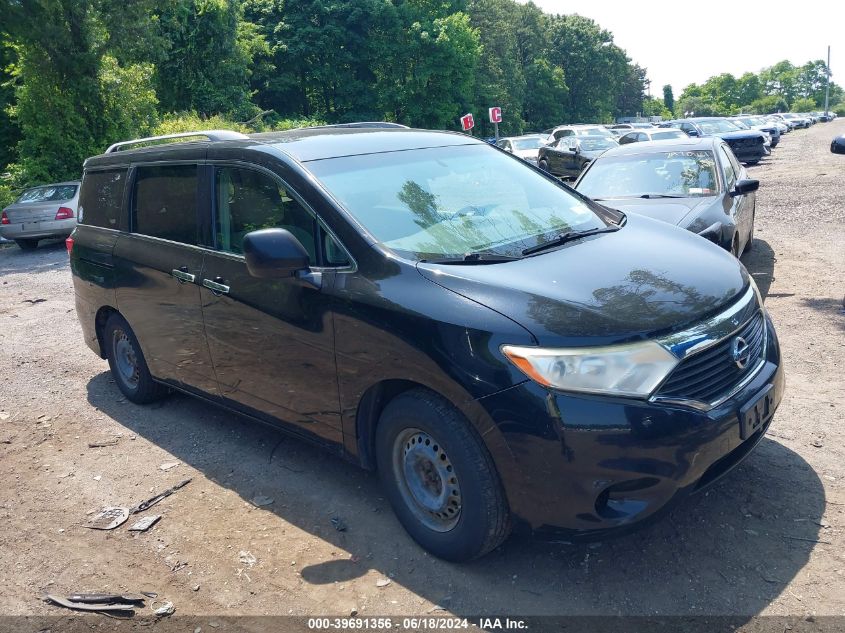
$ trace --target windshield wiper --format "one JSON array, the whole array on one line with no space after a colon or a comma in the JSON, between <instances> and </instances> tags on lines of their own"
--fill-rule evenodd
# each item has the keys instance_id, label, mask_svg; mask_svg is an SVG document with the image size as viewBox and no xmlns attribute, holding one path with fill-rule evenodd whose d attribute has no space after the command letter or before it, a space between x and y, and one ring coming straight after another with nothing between
<instances>
[{"instance_id":1,"label":"windshield wiper","mask_svg":"<svg viewBox=\"0 0 845 633\"><path fill-rule=\"evenodd\" d=\"M522 252L523 255L529 255L561 245L574 240L598 234L618 231L621 227L617 226L608 226L608 227L592 229L583 231L571 231L560 234L555 238L542 244L524 249Z\"/></svg>"},{"instance_id":2,"label":"windshield wiper","mask_svg":"<svg viewBox=\"0 0 845 633\"><path fill-rule=\"evenodd\" d=\"M433 259L422 259L419 263L442 264L472 265L479 264L492 264L519 260L521 257L499 255L487 253L469 253L461 257L452 257Z\"/></svg>"},{"instance_id":3,"label":"windshield wiper","mask_svg":"<svg viewBox=\"0 0 845 633\"><path fill-rule=\"evenodd\" d=\"M650 199L659 198L684 198L689 196L681 194L675 194L653 193L646 193L638 196L640 198Z\"/></svg>"}]
</instances>

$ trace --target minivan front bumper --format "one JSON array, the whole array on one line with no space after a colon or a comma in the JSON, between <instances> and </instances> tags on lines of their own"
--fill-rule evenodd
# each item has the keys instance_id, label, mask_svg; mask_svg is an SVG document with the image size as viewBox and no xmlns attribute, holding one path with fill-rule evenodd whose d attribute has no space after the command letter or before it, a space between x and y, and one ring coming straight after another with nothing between
<instances>
[{"instance_id":1,"label":"minivan front bumper","mask_svg":"<svg viewBox=\"0 0 845 633\"><path fill-rule=\"evenodd\" d=\"M513 458L514 468L501 473L513 513L534 531L570 539L602 537L626 530L656 516L682 498L709 485L742 461L764 436L784 392L784 378L776 336L770 320L766 317L769 343L762 368L730 398L707 411L681 405L619 398L566 394L550 391L531 381L480 400L501 431ZM741 430L742 410L759 401L760 423L747 433Z\"/></svg>"}]
</instances>

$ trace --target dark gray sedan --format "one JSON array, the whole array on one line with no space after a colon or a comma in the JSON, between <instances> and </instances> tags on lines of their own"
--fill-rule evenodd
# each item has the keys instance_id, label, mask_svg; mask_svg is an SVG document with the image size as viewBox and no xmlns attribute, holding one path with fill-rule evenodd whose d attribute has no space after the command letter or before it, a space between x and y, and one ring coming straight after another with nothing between
<instances>
[{"instance_id":1,"label":"dark gray sedan","mask_svg":"<svg viewBox=\"0 0 845 633\"><path fill-rule=\"evenodd\" d=\"M611 208L644 215L685 228L721 246L738 257L753 246L754 221L758 181L749 178L727 144L718 137L643 142L625 145L607 151L592 162L574 185L579 192Z\"/></svg>"},{"instance_id":2,"label":"dark gray sedan","mask_svg":"<svg viewBox=\"0 0 845 633\"><path fill-rule=\"evenodd\" d=\"M566 136L562 137L552 144L540 148L538 156L538 167L560 178L577 178L586 165L609 149L618 147L617 141L610 136Z\"/></svg>"}]
</instances>

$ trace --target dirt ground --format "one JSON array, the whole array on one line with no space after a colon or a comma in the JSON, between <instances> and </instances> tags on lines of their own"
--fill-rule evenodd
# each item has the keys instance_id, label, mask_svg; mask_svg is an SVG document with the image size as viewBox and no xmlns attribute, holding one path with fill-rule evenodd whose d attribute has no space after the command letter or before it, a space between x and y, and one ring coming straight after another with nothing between
<instances>
[{"instance_id":1,"label":"dirt ground","mask_svg":"<svg viewBox=\"0 0 845 633\"><path fill-rule=\"evenodd\" d=\"M0 251L0 615L76 615L40 601L41 592L150 590L174 604L178 614L197 616L204 632L220 627L213 619L229 615L408 615L412 614L735 615L845 616L845 311L845 157L828 152L831 138L845 129L845 119L788 134L771 156L748 171L761 182L757 206L756 247L742 259L761 288L780 337L787 378L787 392L769 432L750 459L707 493L688 498L661 522L626 537L584 546L512 538L482 561L452 565L427 556L405 534L381 494L376 478L318 449L185 396L175 395L153 406L140 407L123 400L103 362L84 346L76 316L67 255L61 242L24 253L14 246ZM192 482L148 512L164 516L149 532L95 531L82 527L93 511L108 505L131 506L189 476ZM91 449L88 443L114 439L117 444ZM340 518L348 529L338 532L331 518Z\"/></svg>"}]
</instances>

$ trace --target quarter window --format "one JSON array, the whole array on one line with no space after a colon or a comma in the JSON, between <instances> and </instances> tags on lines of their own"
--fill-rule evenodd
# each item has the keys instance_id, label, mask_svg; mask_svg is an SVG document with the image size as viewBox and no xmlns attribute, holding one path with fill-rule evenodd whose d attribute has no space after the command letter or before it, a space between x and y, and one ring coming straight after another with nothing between
<instances>
[{"instance_id":1,"label":"quarter window","mask_svg":"<svg viewBox=\"0 0 845 633\"><path fill-rule=\"evenodd\" d=\"M126 175L126 170L101 171L87 172L83 180L78 209L78 222L87 225L115 229L119 228L119 219L122 206Z\"/></svg>"},{"instance_id":2,"label":"quarter window","mask_svg":"<svg viewBox=\"0 0 845 633\"><path fill-rule=\"evenodd\" d=\"M136 174L134 193L135 224L133 232L187 244L194 245L198 243L197 186L197 165L169 165L163 166L138 167Z\"/></svg>"}]
</instances>

